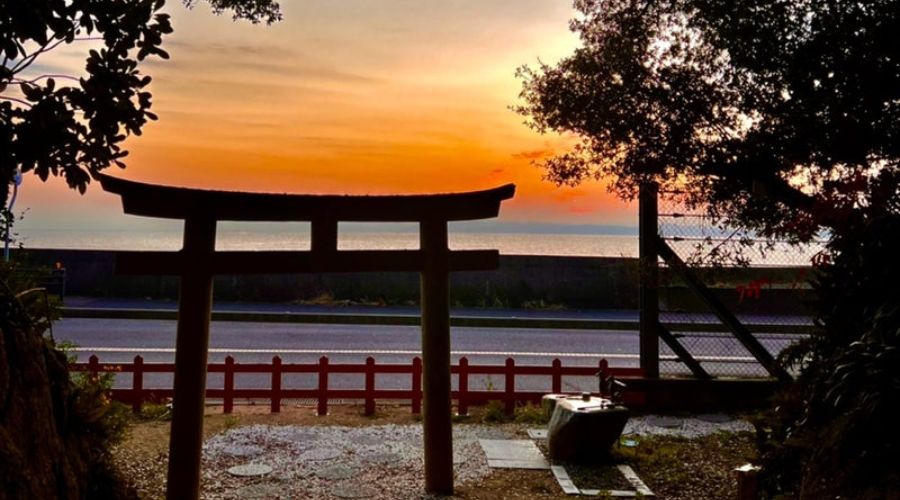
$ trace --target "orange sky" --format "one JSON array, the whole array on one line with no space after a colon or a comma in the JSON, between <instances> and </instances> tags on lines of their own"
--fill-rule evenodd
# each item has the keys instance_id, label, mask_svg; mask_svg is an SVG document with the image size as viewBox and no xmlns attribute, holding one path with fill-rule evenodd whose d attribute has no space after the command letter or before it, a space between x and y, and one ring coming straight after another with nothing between
<instances>
[{"instance_id":1,"label":"orange sky","mask_svg":"<svg viewBox=\"0 0 900 500\"><path fill-rule=\"evenodd\" d=\"M203 7L188 12L176 2L169 3L176 32L165 41L172 60L151 62L142 68L153 77L154 110L161 118L146 127L144 136L128 140L128 169L110 173L144 181L200 187L264 191L377 193L461 191L514 182L518 187L516 199L504 205L502 221L636 225L634 209L612 198L598 182L575 188L558 188L541 180L542 172L530 160L566 148L567 140L537 134L522 125L524 118L507 109L516 102L521 83L513 76L517 66L542 60L550 63L571 52L577 42L566 26L573 12L566 1L535 0L449 1L442 2L341 0L283 2L285 21L270 27L249 25L210 15ZM93 186L84 198L71 194L58 182L44 186L28 177L17 208L30 208L24 226L82 225L120 214L116 200ZM41 61L45 68L78 75L86 49L83 45L60 50Z\"/></svg>"}]
</instances>

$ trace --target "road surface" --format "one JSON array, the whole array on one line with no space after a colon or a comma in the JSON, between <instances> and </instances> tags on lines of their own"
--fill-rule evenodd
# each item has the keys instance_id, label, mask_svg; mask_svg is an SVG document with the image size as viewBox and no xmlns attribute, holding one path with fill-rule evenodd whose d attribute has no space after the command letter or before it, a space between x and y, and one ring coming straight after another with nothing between
<instances>
[{"instance_id":1,"label":"road surface","mask_svg":"<svg viewBox=\"0 0 900 500\"><path fill-rule=\"evenodd\" d=\"M409 363L420 351L420 329L416 326L270 323L215 321L211 324L209 362L220 362L230 354L238 363L269 362L275 354L285 363L312 363L325 354L332 363L363 362L367 356L373 356L377 363ZM517 364L550 365L555 357L565 365L596 366L601 358L607 358L612 366L638 366L638 335L636 331L535 328L497 328L455 327L450 331L454 363L464 355L473 364L502 364L508 356L514 358ZM56 340L76 343L79 361L85 361L95 353L103 363L130 362L138 353L148 362L170 362L174 360L176 322L171 320L64 318L54 324L54 333ZM727 334L697 333L682 338L695 356L717 358L704 363L708 370L721 374L763 374L740 345ZM775 354L797 336L776 334L761 334L759 339ZM336 375L330 380L336 388L361 388L362 375ZM242 387L269 387L268 375L240 375L236 384ZM380 375L377 382L379 388L408 388L408 377ZM315 387L315 375L285 375L284 386ZM149 387L165 387L171 384L171 375L147 374L144 383ZM516 388L543 388L549 382L521 376ZM589 380L566 380L567 390L581 390L595 387L596 382ZM502 387L502 380L473 378L470 388ZM679 363L664 362L663 371L685 373ZM119 374L116 386L129 386L129 374ZM221 387L221 376L211 374L209 387Z\"/></svg>"}]
</instances>

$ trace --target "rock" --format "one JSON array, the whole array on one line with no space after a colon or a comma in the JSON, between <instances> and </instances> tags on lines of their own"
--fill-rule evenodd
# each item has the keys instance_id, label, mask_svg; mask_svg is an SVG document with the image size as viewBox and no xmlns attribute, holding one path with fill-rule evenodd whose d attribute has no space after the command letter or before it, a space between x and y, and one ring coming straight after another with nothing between
<instances>
[{"instance_id":1,"label":"rock","mask_svg":"<svg viewBox=\"0 0 900 500\"><path fill-rule=\"evenodd\" d=\"M628 419L629 411L624 406L614 405L610 400L594 397L570 397L558 401L549 425L548 443L551 459L565 461L588 462L597 460L607 455L611 446L619 439Z\"/></svg>"}]
</instances>

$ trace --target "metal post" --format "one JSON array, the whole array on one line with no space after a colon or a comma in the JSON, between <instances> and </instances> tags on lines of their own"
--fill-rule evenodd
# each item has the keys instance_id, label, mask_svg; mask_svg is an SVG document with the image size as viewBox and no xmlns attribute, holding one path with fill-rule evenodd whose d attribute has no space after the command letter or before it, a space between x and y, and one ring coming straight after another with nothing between
<instances>
[{"instance_id":1,"label":"metal post","mask_svg":"<svg viewBox=\"0 0 900 500\"><path fill-rule=\"evenodd\" d=\"M9 248L11 240L11 222L14 217L13 212L14 207L17 197L19 184L20 186L22 182L22 176L21 167L18 167L12 181L12 195L9 201L7 211L4 218L5 227L4 244L3 256L4 262L9 262L10 257Z\"/></svg>"},{"instance_id":2,"label":"metal post","mask_svg":"<svg viewBox=\"0 0 900 500\"><path fill-rule=\"evenodd\" d=\"M176 345L173 404L168 467L167 496L168 500L190 500L199 498L201 452L207 369L207 355L212 298L213 278L209 268L215 245L216 220L204 218L190 218L185 220L183 253L185 260L181 278Z\"/></svg>"},{"instance_id":3,"label":"metal post","mask_svg":"<svg viewBox=\"0 0 900 500\"><path fill-rule=\"evenodd\" d=\"M450 347L449 301L449 253L447 241L447 221L422 221L420 229L421 248L424 254L424 263L421 275L422 344L424 400L423 431L424 435L425 489L429 494L451 495L453 491L453 456L452 445Z\"/></svg>"},{"instance_id":4,"label":"metal post","mask_svg":"<svg viewBox=\"0 0 900 500\"><path fill-rule=\"evenodd\" d=\"M659 341L657 327L659 320L658 285L658 255L656 245L658 234L658 216L657 185L653 183L645 183L641 185L639 197L639 298L640 316L639 320L640 348L640 366L647 378L655 378L659 377Z\"/></svg>"}]
</instances>

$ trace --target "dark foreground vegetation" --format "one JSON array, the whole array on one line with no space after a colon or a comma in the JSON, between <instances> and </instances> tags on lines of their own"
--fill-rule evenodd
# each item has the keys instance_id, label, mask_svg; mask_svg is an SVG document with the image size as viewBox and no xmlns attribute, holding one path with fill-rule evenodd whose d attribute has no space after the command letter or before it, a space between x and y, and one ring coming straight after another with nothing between
<instances>
[{"instance_id":1,"label":"dark foreground vegetation","mask_svg":"<svg viewBox=\"0 0 900 500\"><path fill-rule=\"evenodd\" d=\"M9 280L8 266L0 265L0 381L0 492L8 499L58 498L62 499L103 498L127 498L135 496L125 482L121 481L112 462L111 449L123 436L127 425L125 406L110 401L106 395L111 378L92 379L83 374L72 376L68 373L66 354L58 349L48 332L53 313L42 294L25 283Z\"/></svg>"}]
</instances>

